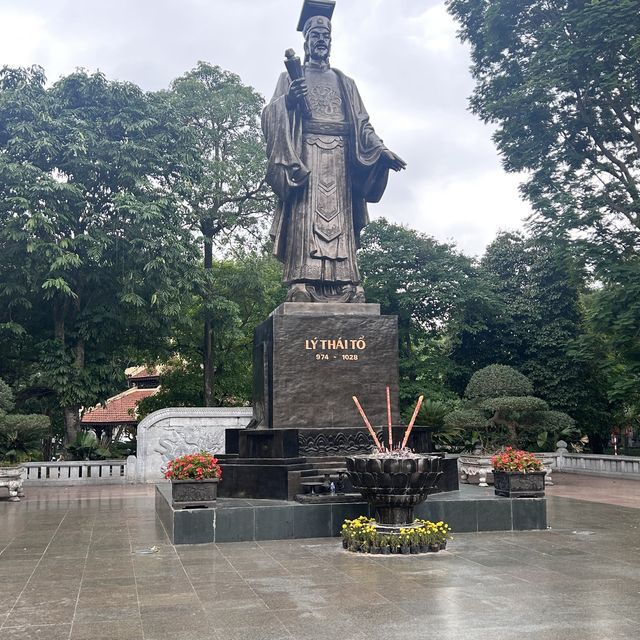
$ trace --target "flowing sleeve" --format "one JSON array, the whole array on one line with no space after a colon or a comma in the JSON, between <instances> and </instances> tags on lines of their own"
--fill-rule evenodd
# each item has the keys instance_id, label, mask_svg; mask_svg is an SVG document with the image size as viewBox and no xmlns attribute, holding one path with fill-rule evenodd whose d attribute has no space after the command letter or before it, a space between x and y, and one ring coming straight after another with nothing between
<instances>
[{"instance_id":1,"label":"flowing sleeve","mask_svg":"<svg viewBox=\"0 0 640 640\"><path fill-rule=\"evenodd\" d=\"M262 119L262 127L266 141L268 162L266 180L281 201L286 202L291 189L298 187L306 183L310 172L301 159L302 132L300 117L296 111L289 111L286 106L285 97L288 91L290 81L287 72L281 74L273 97L263 110Z\"/></svg>"},{"instance_id":2,"label":"flowing sleeve","mask_svg":"<svg viewBox=\"0 0 640 640\"><path fill-rule=\"evenodd\" d=\"M386 147L381 139L376 133L370 122L369 115L363 103L354 81L340 72L336 72L343 83L344 92L348 97L350 119L354 127L353 154L355 160L354 175L354 193L365 201L374 203L380 200L386 188L388 179L389 169L385 162L381 162L381 156ZM363 226L367 222L363 220Z\"/></svg>"}]
</instances>

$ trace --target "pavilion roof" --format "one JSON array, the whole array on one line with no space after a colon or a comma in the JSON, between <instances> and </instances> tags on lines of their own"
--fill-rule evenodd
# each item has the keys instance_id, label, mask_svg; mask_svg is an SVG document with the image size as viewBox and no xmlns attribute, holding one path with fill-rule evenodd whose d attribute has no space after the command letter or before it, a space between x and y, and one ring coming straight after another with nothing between
<instances>
[{"instance_id":1,"label":"pavilion roof","mask_svg":"<svg viewBox=\"0 0 640 640\"><path fill-rule=\"evenodd\" d=\"M137 415L137 404L145 398L156 394L160 390L160 386L153 388L141 388L133 387L119 394L108 399L104 405L100 404L86 411L81 420L82 424L135 424L138 422Z\"/></svg>"},{"instance_id":2,"label":"pavilion roof","mask_svg":"<svg viewBox=\"0 0 640 640\"><path fill-rule=\"evenodd\" d=\"M162 371L162 367L158 366L159 367L134 366L136 367L130 367L125 370L125 375L129 381L140 379L155 378L160 376Z\"/></svg>"}]
</instances>

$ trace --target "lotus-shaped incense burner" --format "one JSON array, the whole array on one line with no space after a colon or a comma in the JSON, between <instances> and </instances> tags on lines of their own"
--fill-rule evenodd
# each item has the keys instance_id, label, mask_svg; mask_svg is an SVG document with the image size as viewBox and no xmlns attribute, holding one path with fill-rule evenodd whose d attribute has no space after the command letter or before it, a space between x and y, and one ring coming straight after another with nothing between
<instances>
[{"instance_id":1,"label":"lotus-shaped incense burner","mask_svg":"<svg viewBox=\"0 0 640 640\"><path fill-rule=\"evenodd\" d=\"M425 501L441 475L440 456L414 454L409 456L378 453L374 454L346 457L347 471L354 488L360 492L375 512L375 519L379 524L392 525L411 524L414 520L413 513L415 506Z\"/></svg>"}]
</instances>

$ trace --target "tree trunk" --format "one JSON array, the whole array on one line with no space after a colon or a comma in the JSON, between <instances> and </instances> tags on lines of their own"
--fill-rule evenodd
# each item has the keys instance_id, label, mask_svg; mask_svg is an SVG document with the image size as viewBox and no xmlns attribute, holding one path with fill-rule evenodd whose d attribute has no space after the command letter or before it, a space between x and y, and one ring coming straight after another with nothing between
<instances>
[{"instance_id":1,"label":"tree trunk","mask_svg":"<svg viewBox=\"0 0 640 640\"><path fill-rule=\"evenodd\" d=\"M64 442L65 446L71 444L75 439L80 430L80 405L65 405L63 409L64 423L65 427ZM66 346L65 319L68 308L68 304L66 300L63 304L54 304L54 335L56 340L60 343L63 350ZM74 350L75 354L74 363L75 367L80 369L84 368L85 358L85 344L83 339L78 339Z\"/></svg>"},{"instance_id":2,"label":"tree trunk","mask_svg":"<svg viewBox=\"0 0 640 640\"><path fill-rule=\"evenodd\" d=\"M63 410L64 412L65 434L64 443L67 445L71 444L76 438L80 430L80 407L76 406L65 406Z\"/></svg>"},{"instance_id":3,"label":"tree trunk","mask_svg":"<svg viewBox=\"0 0 640 640\"><path fill-rule=\"evenodd\" d=\"M591 449L591 453L596 454L604 454L605 439L599 434L595 433L593 434L588 434L589 445Z\"/></svg>"},{"instance_id":4,"label":"tree trunk","mask_svg":"<svg viewBox=\"0 0 640 640\"><path fill-rule=\"evenodd\" d=\"M215 406L214 391L214 380L215 376L213 342L213 324L206 310L205 311L203 343L203 360L204 382L204 406L208 407ZM204 246L204 266L205 270L211 270L213 261L212 252L212 237L205 235ZM211 292L207 289L205 296ZM206 308L206 299L204 302Z\"/></svg>"}]
</instances>

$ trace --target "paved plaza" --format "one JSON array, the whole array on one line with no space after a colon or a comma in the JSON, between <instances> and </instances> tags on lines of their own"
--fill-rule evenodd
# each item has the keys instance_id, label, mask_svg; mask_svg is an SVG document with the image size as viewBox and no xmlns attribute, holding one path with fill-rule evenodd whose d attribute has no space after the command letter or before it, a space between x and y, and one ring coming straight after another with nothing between
<instances>
[{"instance_id":1,"label":"paved plaza","mask_svg":"<svg viewBox=\"0 0 640 640\"><path fill-rule=\"evenodd\" d=\"M155 516L152 486L29 489L22 503L0 502L0 639L93 640L237 640L365 640L456 639L615 640L640 638L640 482L615 480L556 474L548 495L549 532L457 534L448 551L420 556L363 557L343 551L337 538L172 547Z\"/></svg>"}]
</instances>

